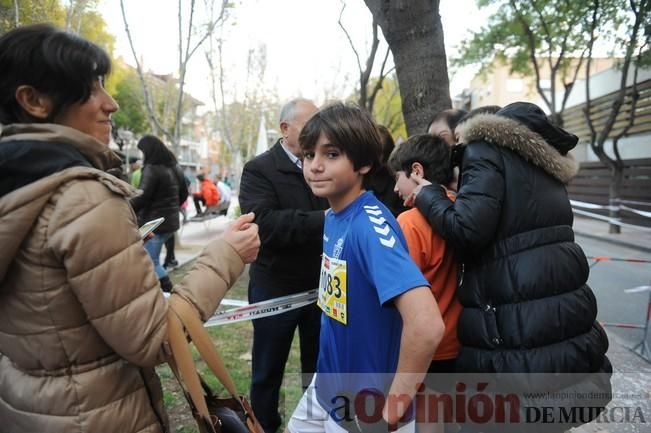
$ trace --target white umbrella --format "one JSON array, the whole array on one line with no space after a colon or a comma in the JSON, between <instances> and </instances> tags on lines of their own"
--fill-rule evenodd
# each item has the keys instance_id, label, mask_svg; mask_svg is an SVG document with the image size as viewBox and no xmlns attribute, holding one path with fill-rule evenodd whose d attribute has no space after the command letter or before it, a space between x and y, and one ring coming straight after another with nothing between
<instances>
[{"instance_id":1,"label":"white umbrella","mask_svg":"<svg viewBox=\"0 0 651 433\"><path fill-rule=\"evenodd\" d=\"M261 119L260 122L256 148L256 153L255 151L256 156L268 150L267 132L265 124L265 120L264 115L261 115Z\"/></svg>"}]
</instances>

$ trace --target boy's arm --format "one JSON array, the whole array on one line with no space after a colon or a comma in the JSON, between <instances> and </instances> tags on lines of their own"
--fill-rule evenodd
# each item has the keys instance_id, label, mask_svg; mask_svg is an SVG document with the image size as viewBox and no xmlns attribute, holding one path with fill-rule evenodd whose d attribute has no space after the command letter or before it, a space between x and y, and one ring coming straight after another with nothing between
<instances>
[{"instance_id":1,"label":"boy's arm","mask_svg":"<svg viewBox=\"0 0 651 433\"><path fill-rule=\"evenodd\" d=\"M407 397L411 401L423 380L438 345L442 339L445 328L438 306L429 288L425 286L421 286L408 291L397 297L394 302L402 318L403 324L400 351L397 370L390 388L386 404L383 410L383 417L390 426L396 424L404 414L407 405L397 404L391 404L392 400L398 402Z\"/></svg>"}]
</instances>

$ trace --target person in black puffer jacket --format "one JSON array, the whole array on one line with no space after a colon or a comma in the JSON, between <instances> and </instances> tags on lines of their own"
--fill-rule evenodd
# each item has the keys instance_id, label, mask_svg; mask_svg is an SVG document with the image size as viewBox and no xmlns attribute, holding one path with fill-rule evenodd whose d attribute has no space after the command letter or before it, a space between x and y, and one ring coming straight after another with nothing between
<instances>
[{"instance_id":1,"label":"person in black puffer jacket","mask_svg":"<svg viewBox=\"0 0 651 433\"><path fill-rule=\"evenodd\" d=\"M141 195L132 199L131 204L138 217L139 225L164 216L165 220L154 232L155 236L145 243L145 247L151 257L163 291L171 292L172 284L165 269L160 263L160 253L163 245L180 227L179 219L180 205L187 197L187 191L180 187L182 175L174 155L161 140L154 136L146 135L140 139L137 146L144 153L144 161L139 189L143 191Z\"/></svg>"},{"instance_id":2,"label":"person in black puffer jacket","mask_svg":"<svg viewBox=\"0 0 651 433\"><path fill-rule=\"evenodd\" d=\"M458 372L495 373L520 391L574 391L557 404L567 407L587 406L604 407L610 399L612 367L606 355L608 340L603 328L596 322L597 308L596 298L587 283L589 268L584 252L574 240L572 211L564 185L578 172L578 164L567 154L578 142L577 137L551 124L541 109L533 104L519 102L508 105L495 114L479 114L456 127L465 148L461 162L460 185L455 203L449 200L443 187L418 179L422 186L415 198L415 205L455 251L462 264L458 295L463 308L458 324L458 336L462 346L457 362ZM589 417L573 422L559 423L547 426L520 426L525 431L564 430L595 418L601 410L595 410ZM587 402L575 392L598 392L600 397ZM574 373L570 375L500 375L502 373Z\"/></svg>"}]
</instances>

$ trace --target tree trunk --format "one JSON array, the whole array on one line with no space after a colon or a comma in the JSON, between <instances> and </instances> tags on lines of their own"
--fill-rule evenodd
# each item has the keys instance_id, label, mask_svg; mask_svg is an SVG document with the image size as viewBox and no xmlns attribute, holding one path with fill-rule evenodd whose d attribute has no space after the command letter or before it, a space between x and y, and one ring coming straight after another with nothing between
<instances>
[{"instance_id":1,"label":"tree trunk","mask_svg":"<svg viewBox=\"0 0 651 433\"><path fill-rule=\"evenodd\" d=\"M620 220L620 191L623 178L623 164L614 164L611 169L612 171L612 180L609 190L609 204L611 207L609 214L610 218ZM609 233L613 234L617 234L621 233L621 226L614 224L609 224Z\"/></svg>"},{"instance_id":2,"label":"tree trunk","mask_svg":"<svg viewBox=\"0 0 651 433\"><path fill-rule=\"evenodd\" d=\"M380 26L393 54L402 100L402 109L408 134L423 133L434 114L442 110L450 108L451 104L443 30L439 13L439 0L364 0L367 6Z\"/></svg>"}]
</instances>

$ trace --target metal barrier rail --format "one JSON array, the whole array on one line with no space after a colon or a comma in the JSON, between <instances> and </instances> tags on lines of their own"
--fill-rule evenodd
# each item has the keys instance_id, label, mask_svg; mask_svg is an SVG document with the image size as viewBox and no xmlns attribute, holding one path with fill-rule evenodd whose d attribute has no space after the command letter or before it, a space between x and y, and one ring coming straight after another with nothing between
<instances>
[{"instance_id":1,"label":"metal barrier rail","mask_svg":"<svg viewBox=\"0 0 651 433\"><path fill-rule=\"evenodd\" d=\"M642 217L651 219L651 212L640 210L621 204L625 202L630 204L633 203L640 205L644 205L651 206L651 203L637 202L619 201L619 204L615 206L611 205L602 205L574 200L570 200L573 212L576 214L585 216L607 222L611 224L643 231L651 231L651 227L640 226L634 224L622 223L619 219L610 217L579 209L578 208L593 210L623 211L635 214Z\"/></svg>"},{"instance_id":2,"label":"metal barrier rail","mask_svg":"<svg viewBox=\"0 0 651 433\"><path fill-rule=\"evenodd\" d=\"M614 225L618 225L618 226L631 228L642 231L651 231L651 227L646 227L632 224L624 223L614 218L608 217L590 212L588 212L573 208L573 211L575 214L587 216L596 219L602 220Z\"/></svg>"},{"instance_id":3,"label":"metal barrier rail","mask_svg":"<svg viewBox=\"0 0 651 433\"><path fill-rule=\"evenodd\" d=\"M623 262L636 263L651 264L651 260L647 259L629 258L620 258L605 256L587 256L587 258L595 261L589 266L593 267L596 263L604 261L614 261Z\"/></svg>"},{"instance_id":4,"label":"metal barrier rail","mask_svg":"<svg viewBox=\"0 0 651 433\"><path fill-rule=\"evenodd\" d=\"M647 341L649 336L651 320L651 285L644 285L623 290L626 294L649 292L646 316L645 320L643 324L636 324L616 322L599 322L605 327L611 327L629 329L643 329L643 335L641 341L629 349L651 364L651 350ZM630 258L622 258L602 256L588 256L587 258L594 261L590 264L590 268L601 262L608 261L627 262L641 264L650 264L651 260Z\"/></svg>"}]
</instances>

